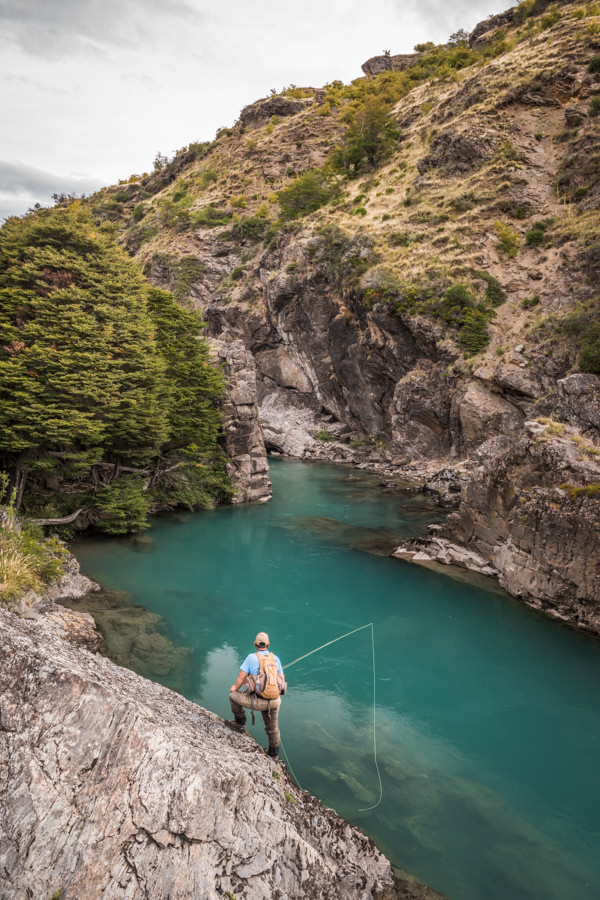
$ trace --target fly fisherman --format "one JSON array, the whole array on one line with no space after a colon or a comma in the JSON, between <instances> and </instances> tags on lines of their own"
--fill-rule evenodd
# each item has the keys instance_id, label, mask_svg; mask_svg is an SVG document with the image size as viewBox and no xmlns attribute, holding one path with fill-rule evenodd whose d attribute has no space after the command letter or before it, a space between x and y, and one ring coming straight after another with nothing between
<instances>
[{"instance_id":1,"label":"fly fisherman","mask_svg":"<svg viewBox=\"0 0 600 900\"><path fill-rule=\"evenodd\" d=\"M230 703L235 719L235 723L242 728L246 725L246 709L261 711L269 743L268 752L269 757L277 758L279 753L280 735L278 724L278 718L281 701L280 696L286 692L286 684L280 659L269 650L270 643L268 634L261 632L256 635L254 644L255 652L249 654L243 662L235 684L230 687ZM240 690L245 685L245 691Z\"/></svg>"}]
</instances>

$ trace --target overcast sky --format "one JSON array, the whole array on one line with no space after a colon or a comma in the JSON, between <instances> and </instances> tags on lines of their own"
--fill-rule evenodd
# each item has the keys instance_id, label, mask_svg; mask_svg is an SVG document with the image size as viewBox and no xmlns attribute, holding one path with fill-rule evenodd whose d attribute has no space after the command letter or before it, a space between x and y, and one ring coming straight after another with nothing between
<instances>
[{"instance_id":1,"label":"overcast sky","mask_svg":"<svg viewBox=\"0 0 600 900\"><path fill-rule=\"evenodd\" d=\"M392 54L410 52L415 44L429 40L440 43L459 28L472 29L477 22L512 5L509 0L319 0L121 0L0 0L0 70L1 76L0 217L22 213L36 202L51 206L52 192L86 192L151 169L157 151L168 156L192 141L212 140L218 127L232 125L244 106L290 84L318 87L337 78L347 83L360 75L363 61L388 49Z\"/></svg>"}]
</instances>

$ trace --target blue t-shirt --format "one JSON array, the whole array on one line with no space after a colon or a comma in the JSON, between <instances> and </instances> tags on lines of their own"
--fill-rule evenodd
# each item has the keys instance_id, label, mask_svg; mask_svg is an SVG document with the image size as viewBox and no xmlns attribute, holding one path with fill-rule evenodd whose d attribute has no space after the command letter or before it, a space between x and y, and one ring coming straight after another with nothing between
<instances>
[{"instance_id":1,"label":"blue t-shirt","mask_svg":"<svg viewBox=\"0 0 600 900\"><path fill-rule=\"evenodd\" d=\"M259 652L264 656L268 656L270 650L262 650L249 654L241 665L241 670L253 676L259 675L260 667L257 654ZM277 670L279 674L283 674L282 666L279 658L273 653L277 666Z\"/></svg>"}]
</instances>

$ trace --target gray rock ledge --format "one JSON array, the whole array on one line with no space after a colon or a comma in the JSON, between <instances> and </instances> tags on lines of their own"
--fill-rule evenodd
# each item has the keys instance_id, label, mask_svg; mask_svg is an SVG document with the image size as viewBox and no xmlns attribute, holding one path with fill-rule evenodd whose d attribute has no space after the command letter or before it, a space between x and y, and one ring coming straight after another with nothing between
<instances>
[{"instance_id":1,"label":"gray rock ledge","mask_svg":"<svg viewBox=\"0 0 600 900\"><path fill-rule=\"evenodd\" d=\"M0 860L0 896L5 900L29 897L94 898L210 899L234 896L237 900L271 900L287 898L432 898L440 895L409 880L396 881L389 863L368 838L293 784L281 763L273 763L250 737L233 732L216 716L170 691L69 642L6 610L0 608Z\"/></svg>"}]
</instances>

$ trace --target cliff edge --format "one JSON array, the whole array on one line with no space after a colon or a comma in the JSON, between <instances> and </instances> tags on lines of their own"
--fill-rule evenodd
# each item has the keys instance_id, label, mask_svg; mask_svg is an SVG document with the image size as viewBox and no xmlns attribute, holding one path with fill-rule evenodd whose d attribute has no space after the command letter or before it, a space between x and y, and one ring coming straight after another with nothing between
<instances>
[{"instance_id":1,"label":"cliff edge","mask_svg":"<svg viewBox=\"0 0 600 900\"><path fill-rule=\"evenodd\" d=\"M29 621L0 608L2 706L0 710L0 760L2 802L0 806L0 894L6 900L27 896L48 897L188 898L309 898L440 897L427 889L407 880L404 886L397 884L389 863L368 838L293 784L281 763L272 763L252 738L232 732L221 719L170 691L44 629L41 619Z\"/></svg>"}]
</instances>

